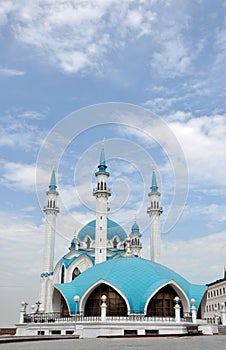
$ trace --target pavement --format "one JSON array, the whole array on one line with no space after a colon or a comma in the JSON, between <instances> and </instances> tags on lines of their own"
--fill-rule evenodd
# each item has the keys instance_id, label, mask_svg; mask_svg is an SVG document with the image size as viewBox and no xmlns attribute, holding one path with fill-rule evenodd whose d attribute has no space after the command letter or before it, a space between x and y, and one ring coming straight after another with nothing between
<instances>
[{"instance_id":1,"label":"pavement","mask_svg":"<svg viewBox=\"0 0 226 350\"><path fill-rule=\"evenodd\" d=\"M226 350L226 335L216 335L214 336L192 336L174 337L170 336L166 337L148 337L142 338L138 337L134 338L113 338L109 339L105 338L85 339L77 339L65 336L57 337L50 337L46 340L45 337L27 337L23 341L22 338L12 342L0 342L0 350L76 350L116 350L172 350ZM14 338L20 338L19 336Z\"/></svg>"}]
</instances>

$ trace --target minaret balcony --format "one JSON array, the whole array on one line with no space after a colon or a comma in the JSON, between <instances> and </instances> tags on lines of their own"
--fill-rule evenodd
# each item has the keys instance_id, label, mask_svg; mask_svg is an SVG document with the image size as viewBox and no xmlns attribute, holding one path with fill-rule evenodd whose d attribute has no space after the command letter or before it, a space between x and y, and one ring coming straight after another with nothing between
<instances>
[{"instance_id":1,"label":"minaret balcony","mask_svg":"<svg viewBox=\"0 0 226 350\"><path fill-rule=\"evenodd\" d=\"M103 189L99 189L93 188L93 195L98 194L102 194L100 193L107 194L110 196L111 194L111 189L109 188Z\"/></svg>"}]
</instances>

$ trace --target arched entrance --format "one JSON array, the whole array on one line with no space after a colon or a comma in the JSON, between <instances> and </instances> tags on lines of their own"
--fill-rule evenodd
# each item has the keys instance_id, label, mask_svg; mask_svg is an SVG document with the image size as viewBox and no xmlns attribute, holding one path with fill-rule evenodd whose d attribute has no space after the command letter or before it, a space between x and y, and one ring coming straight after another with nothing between
<instances>
[{"instance_id":1,"label":"arched entrance","mask_svg":"<svg viewBox=\"0 0 226 350\"><path fill-rule=\"evenodd\" d=\"M169 285L167 285L160 289L153 297L150 301L148 305L147 312L147 316L156 317L175 317L175 312L174 308L175 304L174 299L177 295L176 291ZM179 303L181 307L180 312L182 318L183 316L183 308L181 302L179 302Z\"/></svg>"},{"instance_id":2,"label":"arched entrance","mask_svg":"<svg viewBox=\"0 0 226 350\"><path fill-rule=\"evenodd\" d=\"M122 297L111 287L103 283L96 288L94 290L87 299L84 310L84 315L87 316L100 316L101 312L101 298L104 294L107 298L106 302L107 306L106 313L107 311L107 316L126 316L127 314L127 308L126 303Z\"/></svg>"}]
</instances>

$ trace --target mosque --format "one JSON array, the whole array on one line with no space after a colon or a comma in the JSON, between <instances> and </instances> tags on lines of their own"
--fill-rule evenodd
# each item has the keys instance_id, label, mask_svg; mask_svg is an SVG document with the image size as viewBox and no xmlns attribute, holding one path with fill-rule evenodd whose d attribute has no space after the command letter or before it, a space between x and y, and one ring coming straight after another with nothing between
<instances>
[{"instance_id":1,"label":"mosque","mask_svg":"<svg viewBox=\"0 0 226 350\"><path fill-rule=\"evenodd\" d=\"M57 205L58 194L54 169L52 173L49 188L46 193L47 199L47 204L44 208L45 218L45 235L43 263L43 268L40 279L40 291L38 303L31 306L31 312L27 311L28 302L21 303L20 321L17 325L17 335L45 335L58 334L65 335L74 334L85 338L89 337L135 335L170 334L186 334L192 325L197 330L211 334L210 327L203 318L207 286L192 284L172 270L160 264L160 217L162 213L160 198L155 171L153 169L147 212L150 218L150 250L151 260L146 260L141 257L142 244L141 239L142 235L136 221L132 226L131 232L127 233L121 226L109 218L108 203L111 192L108 186L109 173L106 166L104 146L102 146L99 165L95 174L96 178L96 187L92 190L96 203L96 217L90 222L86 224L72 240L68 251L57 263L54 268L54 254L56 223L57 216L60 210Z\"/></svg>"}]
</instances>

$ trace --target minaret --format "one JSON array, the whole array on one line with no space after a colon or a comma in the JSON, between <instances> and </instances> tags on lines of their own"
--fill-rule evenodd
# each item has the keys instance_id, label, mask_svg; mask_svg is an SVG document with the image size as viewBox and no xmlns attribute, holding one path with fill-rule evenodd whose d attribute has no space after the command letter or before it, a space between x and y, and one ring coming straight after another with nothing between
<instances>
[{"instance_id":1,"label":"minaret","mask_svg":"<svg viewBox=\"0 0 226 350\"><path fill-rule=\"evenodd\" d=\"M111 194L110 190L108 187L108 180L109 174L106 170L107 167L105 161L104 144L103 142L102 146L100 158L100 163L98 166L98 170L95 174L97 180L97 184L95 189L93 190L93 194L96 198L96 220L95 243L95 264L97 264L106 261L107 251L107 215L108 207L107 209L108 199Z\"/></svg>"},{"instance_id":2,"label":"minaret","mask_svg":"<svg viewBox=\"0 0 226 350\"><path fill-rule=\"evenodd\" d=\"M161 195L159 191L158 193L158 189L155 171L153 169L151 188L150 186L151 191L148 195L150 198L150 207L147 208L147 213L149 214L150 218L150 252L151 260L155 262L159 262L160 258L160 215L161 215L163 211L161 207L160 206L160 197Z\"/></svg>"},{"instance_id":3,"label":"minaret","mask_svg":"<svg viewBox=\"0 0 226 350\"><path fill-rule=\"evenodd\" d=\"M131 229L130 238L131 242L130 247L132 254L138 257L142 256L141 255L142 244L141 243L141 236L142 236L140 232L139 227L135 219L135 221Z\"/></svg>"},{"instance_id":4,"label":"minaret","mask_svg":"<svg viewBox=\"0 0 226 350\"><path fill-rule=\"evenodd\" d=\"M41 276L41 283L40 300L42 304L42 308L44 308L45 312L52 312L52 279L53 275L54 253L55 240L56 222L56 217L59 212L59 208L57 206L57 197L58 195L55 176L55 172L53 169L50 182L49 189L46 193L47 197L47 206L45 206L43 210L45 214L45 238L44 245L43 264L43 268Z\"/></svg>"}]
</instances>

